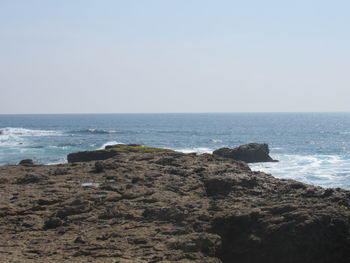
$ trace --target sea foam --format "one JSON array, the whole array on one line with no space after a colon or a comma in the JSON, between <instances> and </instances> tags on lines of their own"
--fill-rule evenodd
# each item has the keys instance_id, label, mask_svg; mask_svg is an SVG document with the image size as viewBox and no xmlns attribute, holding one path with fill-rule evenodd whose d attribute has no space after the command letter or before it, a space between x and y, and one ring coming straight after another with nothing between
<instances>
[{"instance_id":1,"label":"sea foam","mask_svg":"<svg viewBox=\"0 0 350 263\"><path fill-rule=\"evenodd\" d=\"M105 143L100 147L97 149L105 149L106 146L110 145L123 144L123 143L116 141L109 141Z\"/></svg>"},{"instance_id":2,"label":"sea foam","mask_svg":"<svg viewBox=\"0 0 350 263\"><path fill-rule=\"evenodd\" d=\"M84 129L82 130L72 131L72 133L79 133L86 134L84 133L99 134L113 134L120 133L120 131L114 130L95 129Z\"/></svg>"},{"instance_id":3,"label":"sea foam","mask_svg":"<svg viewBox=\"0 0 350 263\"><path fill-rule=\"evenodd\" d=\"M296 155L281 154L273 157L280 161L276 163L262 163L250 164L250 166L253 170L257 170L272 174L275 177L287 179L292 179L312 184L328 187L343 187L350 188L349 178L350 180L350 160L342 156L334 155Z\"/></svg>"},{"instance_id":4,"label":"sea foam","mask_svg":"<svg viewBox=\"0 0 350 263\"><path fill-rule=\"evenodd\" d=\"M5 128L1 128L0 131L0 136L9 136L13 135L18 136L50 136L61 135L62 133L58 131L48 130L35 130L22 128L12 127L7 127Z\"/></svg>"},{"instance_id":5,"label":"sea foam","mask_svg":"<svg viewBox=\"0 0 350 263\"><path fill-rule=\"evenodd\" d=\"M25 137L48 136L57 136L61 135L61 132L49 130L34 130L21 128L13 127L7 127L5 128L1 128L0 131L0 146L3 147L14 147L23 145Z\"/></svg>"},{"instance_id":6,"label":"sea foam","mask_svg":"<svg viewBox=\"0 0 350 263\"><path fill-rule=\"evenodd\" d=\"M212 153L213 150L209 148L203 147L195 147L191 148L179 149L174 149L174 150L185 153L196 153L200 154L207 153Z\"/></svg>"}]
</instances>

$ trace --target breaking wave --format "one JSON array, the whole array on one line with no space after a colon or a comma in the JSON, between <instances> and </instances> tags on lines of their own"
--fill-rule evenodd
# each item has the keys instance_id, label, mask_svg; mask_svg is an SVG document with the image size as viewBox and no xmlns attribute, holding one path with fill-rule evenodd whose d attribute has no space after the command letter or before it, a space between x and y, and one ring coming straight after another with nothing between
<instances>
[{"instance_id":1,"label":"breaking wave","mask_svg":"<svg viewBox=\"0 0 350 263\"><path fill-rule=\"evenodd\" d=\"M113 134L120 133L120 131L115 130L111 130L95 129L86 129L82 130L72 131L72 133L80 133L84 134L88 133L95 134Z\"/></svg>"},{"instance_id":2,"label":"breaking wave","mask_svg":"<svg viewBox=\"0 0 350 263\"><path fill-rule=\"evenodd\" d=\"M123 143L116 141L110 141L105 143L99 148L97 149L105 149L106 146L110 145L123 144Z\"/></svg>"},{"instance_id":3,"label":"breaking wave","mask_svg":"<svg viewBox=\"0 0 350 263\"><path fill-rule=\"evenodd\" d=\"M212 149L204 147L195 147L191 148L179 149L174 149L174 150L185 153L196 153L200 154L207 153L212 153L213 151Z\"/></svg>"},{"instance_id":4,"label":"breaking wave","mask_svg":"<svg viewBox=\"0 0 350 263\"><path fill-rule=\"evenodd\" d=\"M1 128L0 131L0 146L6 147L19 146L23 144L26 137L51 136L57 136L61 135L61 132L57 131L49 130L36 130L21 128L11 127L7 127L5 128Z\"/></svg>"},{"instance_id":5,"label":"breaking wave","mask_svg":"<svg viewBox=\"0 0 350 263\"><path fill-rule=\"evenodd\" d=\"M350 188L350 159L343 156L333 155L295 155L281 154L281 155L272 156L280 161L276 163L262 163L250 164L250 166L253 170L257 170L269 173L278 178L291 179L327 187L343 187Z\"/></svg>"},{"instance_id":6,"label":"breaking wave","mask_svg":"<svg viewBox=\"0 0 350 263\"><path fill-rule=\"evenodd\" d=\"M57 131L47 130L36 130L21 128L5 127L7 128L1 128L0 131L0 136L42 136L46 136L61 135L61 132Z\"/></svg>"},{"instance_id":7,"label":"breaking wave","mask_svg":"<svg viewBox=\"0 0 350 263\"><path fill-rule=\"evenodd\" d=\"M214 143L222 143L223 141L219 139L211 139L210 141Z\"/></svg>"}]
</instances>

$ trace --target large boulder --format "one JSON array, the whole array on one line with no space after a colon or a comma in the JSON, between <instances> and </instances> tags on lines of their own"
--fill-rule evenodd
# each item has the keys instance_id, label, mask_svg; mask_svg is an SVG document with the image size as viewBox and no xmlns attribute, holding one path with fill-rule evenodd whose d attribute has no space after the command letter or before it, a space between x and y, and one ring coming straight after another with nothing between
<instances>
[{"instance_id":1,"label":"large boulder","mask_svg":"<svg viewBox=\"0 0 350 263\"><path fill-rule=\"evenodd\" d=\"M19 165L27 166L31 166L35 164L34 163L32 159L24 159L25 160L21 160L19 163Z\"/></svg>"},{"instance_id":2,"label":"large boulder","mask_svg":"<svg viewBox=\"0 0 350 263\"><path fill-rule=\"evenodd\" d=\"M276 160L273 160L269 155L269 149L267 144L249 143L232 149L230 148L221 148L214 151L213 154L214 155L231 159L243 161L248 163L263 162L276 162Z\"/></svg>"}]
</instances>

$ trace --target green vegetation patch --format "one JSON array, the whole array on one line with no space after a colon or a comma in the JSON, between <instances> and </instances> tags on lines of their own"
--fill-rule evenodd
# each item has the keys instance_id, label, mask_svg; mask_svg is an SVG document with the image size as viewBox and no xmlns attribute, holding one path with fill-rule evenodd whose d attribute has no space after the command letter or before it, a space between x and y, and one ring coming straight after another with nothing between
<instances>
[{"instance_id":1,"label":"green vegetation patch","mask_svg":"<svg viewBox=\"0 0 350 263\"><path fill-rule=\"evenodd\" d=\"M150 147L146 146L142 146L136 145L138 146L123 144L118 144L120 145L116 145L108 149L108 150L112 151L121 152L172 152L173 150L162 148Z\"/></svg>"},{"instance_id":2,"label":"green vegetation patch","mask_svg":"<svg viewBox=\"0 0 350 263\"><path fill-rule=\"evenodd\" d=\"M89 154L101 154L101 155L115 152L116 153L140 152L174 152L173 150L164 148L160 148L137 145L119 144L117 145L113 145L109 146L108 145L106 149L95 150L89 151L81 151L71 154L79 154L84 153Z\"/></svg>"}]
</instances>

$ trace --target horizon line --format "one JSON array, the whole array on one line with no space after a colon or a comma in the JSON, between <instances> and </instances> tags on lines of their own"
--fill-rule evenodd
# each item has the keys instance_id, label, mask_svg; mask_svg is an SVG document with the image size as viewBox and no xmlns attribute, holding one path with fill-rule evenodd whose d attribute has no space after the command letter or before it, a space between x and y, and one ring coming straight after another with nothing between
<instances>
[{"instance_id":1,"label":"horizon line","mask_svg":"<svg viewBox=\"0 0 350 263\"><path fill-rule=\"evenodd\" d=\"M290 113L299 114L304 114L327 113L350 113L350 111L264 111L260 112L248 111L238 111L236 112L123 112L89 113L83 113L85 112L79 113L0 113L0 116L9 115L115 115L113 114L118 115L117 114L121 115L125 114L126 115L138 115L145 114L143 115L152 114L286 114Z\"/></svg>"}]
</instances>

